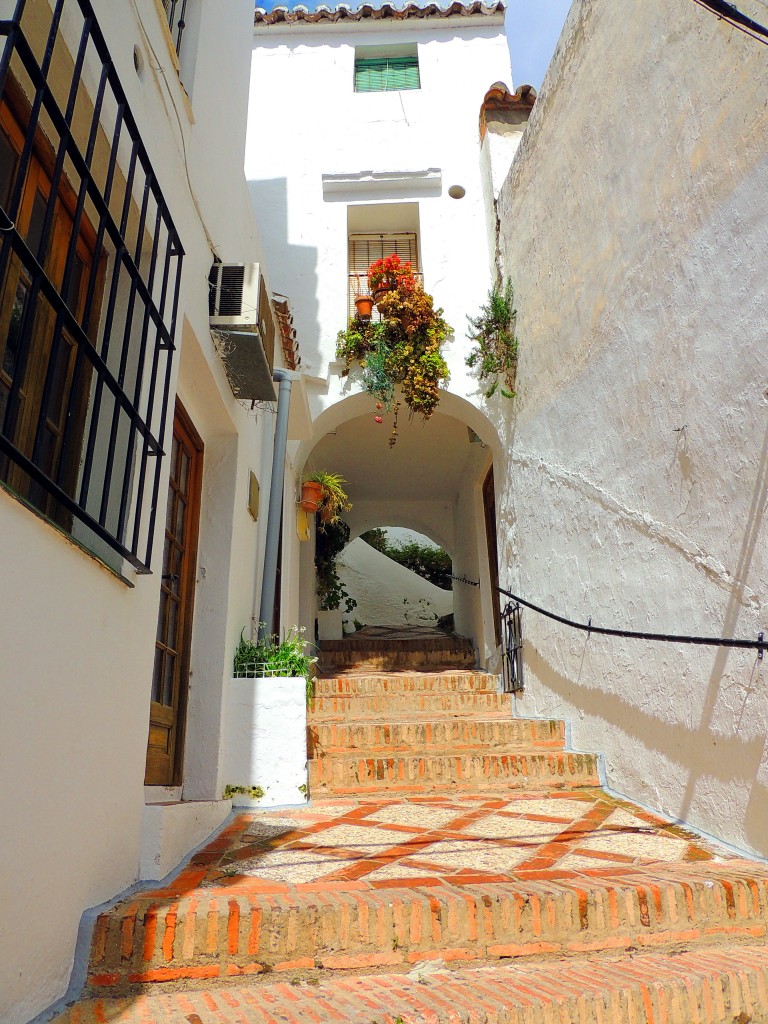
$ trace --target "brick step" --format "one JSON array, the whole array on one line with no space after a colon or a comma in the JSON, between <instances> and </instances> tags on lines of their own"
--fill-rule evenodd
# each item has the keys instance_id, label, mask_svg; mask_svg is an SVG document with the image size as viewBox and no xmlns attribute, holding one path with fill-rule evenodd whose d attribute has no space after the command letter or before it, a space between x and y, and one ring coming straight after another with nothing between
<instances>
[{"instance_id":1,"label":"brick step","mask_svg":"<svg viewBox=\"0 0 768 1024\"><path fill-rule=\"evenodd\" d=\"M501 793L510 789L567 789L599 786L596 756L592 754L564 752L543 753L533 752L451 755L338 756L316 758L308 762L310 794L314 797L333 795L370 793L385 790L390 793L447 792L458 790L484 792L491 790Z\"/></svg>"},{"instance_id":2,"label":"brick step","mask_svg":"<svg viewBox=\"0 0 768 1024\"><path fill-rule=\"evenodd\" d=\"M565 728L563 722L502 718L480 720L466 718L413 721L390 720L385 722L358 721L314 723L309 726L309 758L360 752L367 756L384 753L423 753L427 754L468 752L483 753L520 748L530 750L563 749L565 745Z\"/></svg>"},{"instance_id":3,"label":"brick step","mask_svg":"<svg viewBox=\"0 0 768 1024\"><path fill-rule=\"evenodd\" d=\"M316 696L348 696L391 695L415 692L444 693L483 692L496 692L500 689L498 675L464 670L456 671L421 673L376 673L315 678L314 691Z\"/></svg>"},{"instance_id":4,"label":"brick step","mask_svg":"<svg viewBox=\"0 0 768 1024\"><path fill-rule=\"evenodd\" d=\"M178 898L169 894L141 895L99 916L95 924L86 995L144 992L167 983L209 984L214 980L309 969L357 970L375 967L400 969L424 960L467 960L511 958L551 959L584 955L679 951L695 943L701 963L707 963L705 947L733 943L764 945L768 928L768 866L735 860L635 867L615 876L545 874L541 880L474 883L426 885L419 887L301 887L260 893L232 882L227 888L209 887Z\"/></svg>"},{"instance_id":5,"label":"brick step","mask_svg":"<svg viewBox=\"0 0 768 1024\"><path fill-rule=\"evenodd\" d=\"M395 717L455 717L486 718L496 715L510 717L512 712L511 694L476 690L467 692L435 693L425 691L396 694L376 694L365 696L335 696L315 697L310 706L309 717L312 722L336 720L358 720L367 718L388 719Z\"/></svg>"},{"instance_id":6,"label":"brick step","mask_svg":"<svg viewBox=\"0 0 768 1024\"><path fill-rule=\"evenodd\" d=\"M357 639L348 637L337 641L322 641L319 646L319 664L324 674L332 674L333 669L385 671L389 670L418 669L474 668L475 656L471 641L462 638L442 636L410 640L396 640L363 638Z\"/></svg>"},{"instance_id":7,"label":"brick step","mask_svg":"<svg viewBox=\"0 0 768 1024\"><path fill-rule=\"evenodd\" d=\"M348 655L330 654L319 653L318 668L325 675L347 672L377 672L426 670L445 671L452 669L473 669L476 663L474 654L458 654L448 651L440 652L424 652L420 654L409 652L352 652Z\"/></svg>"},{"instance_id":8,"label":"brick step","mask_svg":"<svg viewBox=\"0 0 768 1024\"><path fill-rule=\"evenodd\" d=\"M410 1024L474 1024L481 1019L488 1024L587 1024L600 1021L613 1024L692 1024L768 1023L768 948L743 945L737 949L716 947L672 956L646 953L611 961L580 958L542 966L514 963L455 971L439 964L424 964L405 974L355 976L321 975L290 983L266 983L142 997L140 1005L129 999L94 999L67 1010L54 1024L98 1024L118 1020L123 1024L176 1024L197 1019L208 1024L302 1024L308 1020L320 1024L369 1024L373 1020L391 1024L399 1018Z\"/></svg>"}]
</instances>

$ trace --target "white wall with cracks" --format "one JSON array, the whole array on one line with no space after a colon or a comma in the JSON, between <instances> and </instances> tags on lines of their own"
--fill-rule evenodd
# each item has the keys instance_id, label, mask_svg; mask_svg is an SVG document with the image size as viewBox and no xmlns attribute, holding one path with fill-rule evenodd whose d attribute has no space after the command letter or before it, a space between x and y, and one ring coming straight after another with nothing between
<instances>
[{"instance_id":1,"label":"white wall with cracks","mask_svg":"<svg viewBox=\"0 0 768 1024\"><path fill-rule=\"evenodd\" d=\"M499 200L502 265L515 284L520 350L516 400L502 427L505 469L497 473L502 583L564 616L620 629L755 639L766 628L768 416L764 253L768 250L765 48L691 2L577 0ZM525 613L526 693L517 705L520 714L572 718L575 747L605 752L610 787L747 851L768 855L768 663L747 652L587 636L529 612ZM754 0L739 6L758 20L766 11Z\"/></svg>"}]
</instances>

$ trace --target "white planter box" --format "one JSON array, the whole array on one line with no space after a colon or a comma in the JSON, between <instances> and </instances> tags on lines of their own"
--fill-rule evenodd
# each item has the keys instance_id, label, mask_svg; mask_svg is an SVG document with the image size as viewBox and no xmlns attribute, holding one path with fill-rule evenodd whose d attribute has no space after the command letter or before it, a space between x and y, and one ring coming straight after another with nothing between
<instances>
[{"instance_id":1,"label":"white planter box","mask_svg":"<svg viewBox=\"0 0 768 1024\"><path fill-rule=\"evenodd\" d=\"M232 793L232 806L261 806L299 805L307 802L306 685L305 677L231 678L225 685L223 716L221 764L222 787L258 787L264 791L262 798L240 793Z\"/></svg>"},{"instance_id":2,"label":"white planter box","mask_svg":"<svg viewBox=\"0 0 768 1024\"><path fill-rule=\"evenodd\" d=\"M325 611L321 610L317 612L318 620L318 640L339 640L343 638L342 615L341 608L337 609Z\"/></svg>"}]
</instances>

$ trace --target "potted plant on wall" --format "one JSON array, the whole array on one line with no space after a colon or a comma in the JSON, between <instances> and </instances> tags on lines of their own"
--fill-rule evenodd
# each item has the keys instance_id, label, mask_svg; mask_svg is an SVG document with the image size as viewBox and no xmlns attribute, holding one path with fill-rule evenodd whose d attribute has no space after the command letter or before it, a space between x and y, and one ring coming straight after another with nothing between
<instances>
[{"instance_id":1,"label":"potted plant on wall","mask_svg":"<svg viewBox=\"0 0 768 1024\"><path fill-rule=\"evenodd\" d=\"M303 479L301 507L308 511L319 513L322 522L326 524L336 522L339 518L341 512L353 508L344 487L347 482L340 474L331 473L325 470L321 470L307 474ZM313 488L313 493L309 503L305 505L305 489Z\"/></svg>"},{"instance_id":2,"label":"potted plant on wall","mask_svg":"<svg viewBox=\"0 0 768 1024\"><path fill-rule=\"evenodd\" d=\"M374 300L372 296L367 294L358 296L355 299L355 305L358 316L363 319L370 319L373 311Z\"/></svg>"},{"instance_id":3,"label":"potted plant on wall","mask_svg":"<svg viewBox=\"0 0 768 1024\"><path fill-rule=\"evenodd\" d=\"M222 753L222 777L225 798L231 798L234 806L270 806L305 803L307 798L306 741L306 706L311 693L311 674L317 658L311 654L311 646L304 638L304 628L291 627L281 641L276 634L260 640L246 639L243 630L234 656L233 675L226 685L224 697ZM254 620L251 634L257 637L259 623Z\"/></svg>"},{"instance_id":4,"label":"potted plant on wall","mask_svg":"<svg viewBox=\"0 0 768 1024\"><path fill-rule=\"evenodd\" d=\"M502 288L500 284L494 284L489 293L487 302L483 305L477 317L467 317L470 330L468 337L476 344L466 359L466 365L471 368L477 367L479 380L486 385L485 397L490 398L498 391L506 398L514 398L518 356L518 340L516 336L516 324L517 312L514 308L514 290L509 277Z\"/></svg>"},{"instance_id":5,"label":"potted plant on wall","mask_svg":"<svg viewBox=\"0 0 768 1024\"><path fill-rule=\"evenodd\" d=\"M306 478L302 482L300 505L302 509L310 513L316 513L319 509L322 503L323 495L322 485L317 481Z\"/></svg>"},{"instance_id":6,"label":"potted plant on wall","mask_svg":"<svg viewBox=\"0 0 768 1024\"><path fill-rule=\"evenodd\" d=\"M374 300L370 292L367 276L358 274L351 277L352 282L355 308L356 306L357 316L363 319L370 319L373 311Z\"/></svg>"}]
</instances>

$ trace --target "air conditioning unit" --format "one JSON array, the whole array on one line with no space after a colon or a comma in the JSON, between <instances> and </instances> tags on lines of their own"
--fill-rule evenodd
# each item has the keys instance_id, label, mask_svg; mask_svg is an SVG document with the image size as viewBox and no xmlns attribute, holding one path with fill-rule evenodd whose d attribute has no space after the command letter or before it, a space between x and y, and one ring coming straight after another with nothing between
<instances>
[{"instance_id":1,"label":"air conditioning unit","mask_svg":"<svg viewBox=\"0 0 768 1024\"><path fill-rule=\"evenodd\" d=\"M209 274L209 305L210 325L216 336L218 349L222 357L233 392L237 398L248 400L275 401L275 394L272 379L275 339L277 332L276 318L269 290L259 264L236 264L214 263Z\"/></svg>"}]
</instances>

